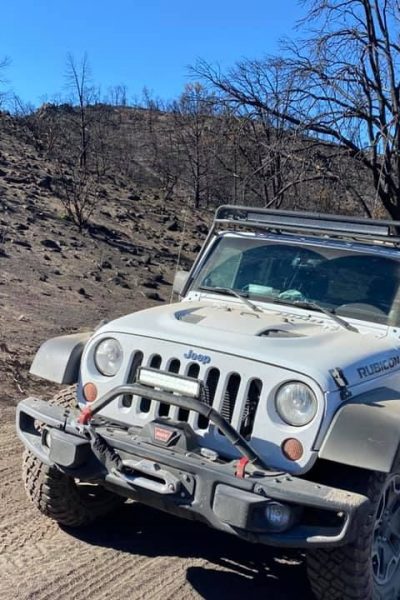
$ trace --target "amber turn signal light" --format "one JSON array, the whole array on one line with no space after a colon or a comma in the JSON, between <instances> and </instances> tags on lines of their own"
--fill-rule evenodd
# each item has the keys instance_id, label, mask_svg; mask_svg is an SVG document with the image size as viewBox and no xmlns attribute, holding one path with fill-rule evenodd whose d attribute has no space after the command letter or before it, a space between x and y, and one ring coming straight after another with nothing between
<instances>
[{"instance_id":1,"label":"amber turn signal light","mask_svg":"<svg viewBox=\"0 0 400 600\"><path fill-rule=\"evenodd\" d=\"M300 441L294 438L288 438L282 443L281 448L283 453L286 458L292 461L298 461L303 455L303 447Z\"/></svg>"},{"instance_id":2,"label":"amber turn signal light","mask_svg":"<svg viewBox=\"0 0 400 600\"><path fill-rule=\"evenodd\" d=\"M97 391L96 385L92 383L88 383L84 385L83 389L83 393L84 397L87 402L92 402L96 400L98 392Z\"/></svg>"}]
</instances>

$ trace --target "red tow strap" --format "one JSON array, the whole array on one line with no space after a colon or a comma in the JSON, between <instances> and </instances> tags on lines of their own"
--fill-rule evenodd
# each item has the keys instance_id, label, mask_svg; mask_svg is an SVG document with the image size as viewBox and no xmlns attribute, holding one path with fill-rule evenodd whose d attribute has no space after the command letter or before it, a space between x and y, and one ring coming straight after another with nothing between
<instances>
[{"instance_id":1,"label":"red tow strap","mask_svg":"<svg viewBox=\"0 0 400 600\"><path fill-rule=\"evenodd\" d=\"M243 457L237 461L235 475L238 478L244 478L245 476L245 471L246 467L249 462L249 460L247 457Z\"/></svg>"}]
</instances>

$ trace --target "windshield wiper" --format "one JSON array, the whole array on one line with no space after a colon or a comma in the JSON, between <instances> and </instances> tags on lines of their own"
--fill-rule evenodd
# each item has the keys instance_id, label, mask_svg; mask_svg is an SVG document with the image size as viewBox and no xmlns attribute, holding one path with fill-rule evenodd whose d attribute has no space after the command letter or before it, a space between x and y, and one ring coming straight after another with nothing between
<instances>
[{"instance_id":1,"label":"windshield wiper","mask_svg":"<svg viewBox=\"0 0 400 600\"><path fill-rule=\"evenodd\" d=\"M218 294L224 294L236 297L238 298L252 310L256 312L265 312L261 308L251 302L247 297L247 293L241 293L230 288L219 287L203 286L199 286L198 289L202 291L207 291Z\"/></svg>"},{"instance_id":2,"label":"windshield wiper","mask_svg":"<svg viewBox=\"0 0 400 600\"><path fill-rule=\"evenodd\" d=\"M276 298L272 300L273 303L282 304L293 306L306 309L308 308L316 310L324 314L329 317L333 320L338 324L348 330L354 332L359 333L359 330L344 319L340 317L333 312L323 307L317 303L313 301L307 300L293 300L293 301Z\"/></svg>"},{"instance_id":3,"label":"windshield wiper","mask_svg":"<svg viewBox=\"0 0 400 600\"><path fill-rule=\"evenodd\" d=\"M329 317L339 325L349 331L359 333L359 330L344 319L340 317L333 312L323 307L314 301L306 300L295 300L293 301L276 298L267 301L274 303L295 306L300 308L317 310ZM205 286L199 286L198 289L202 291L207 291L219 294L224 294L236 297L240 299L244 303L255 312L264 312L261 308L254 304L248 299L247 294L239 292L230 288Z\"/></svg>"}]
</instances>

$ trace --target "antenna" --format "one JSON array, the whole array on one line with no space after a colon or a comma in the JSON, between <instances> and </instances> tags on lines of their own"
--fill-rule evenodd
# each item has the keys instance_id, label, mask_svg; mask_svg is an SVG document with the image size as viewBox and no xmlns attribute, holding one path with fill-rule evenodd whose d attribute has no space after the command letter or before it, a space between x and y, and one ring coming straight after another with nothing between
<instances>
[{"instance_id":1,"label":"antenna","mask_svg":"<svg viewBox=\"0 0 400 600\"><path fill-rule=\"evenodd\" d=\"M188 212L187 208L185 208L184 211L184 218L181 238L179 247L178 252L177 262L175 268L174 275L174 279L175 277L179 268L181 259L181 255L186 232L186 228ZM170 297L170 303L172 302L173 298L174 291L172 286Z\"/></svg>"}]
</instances>

